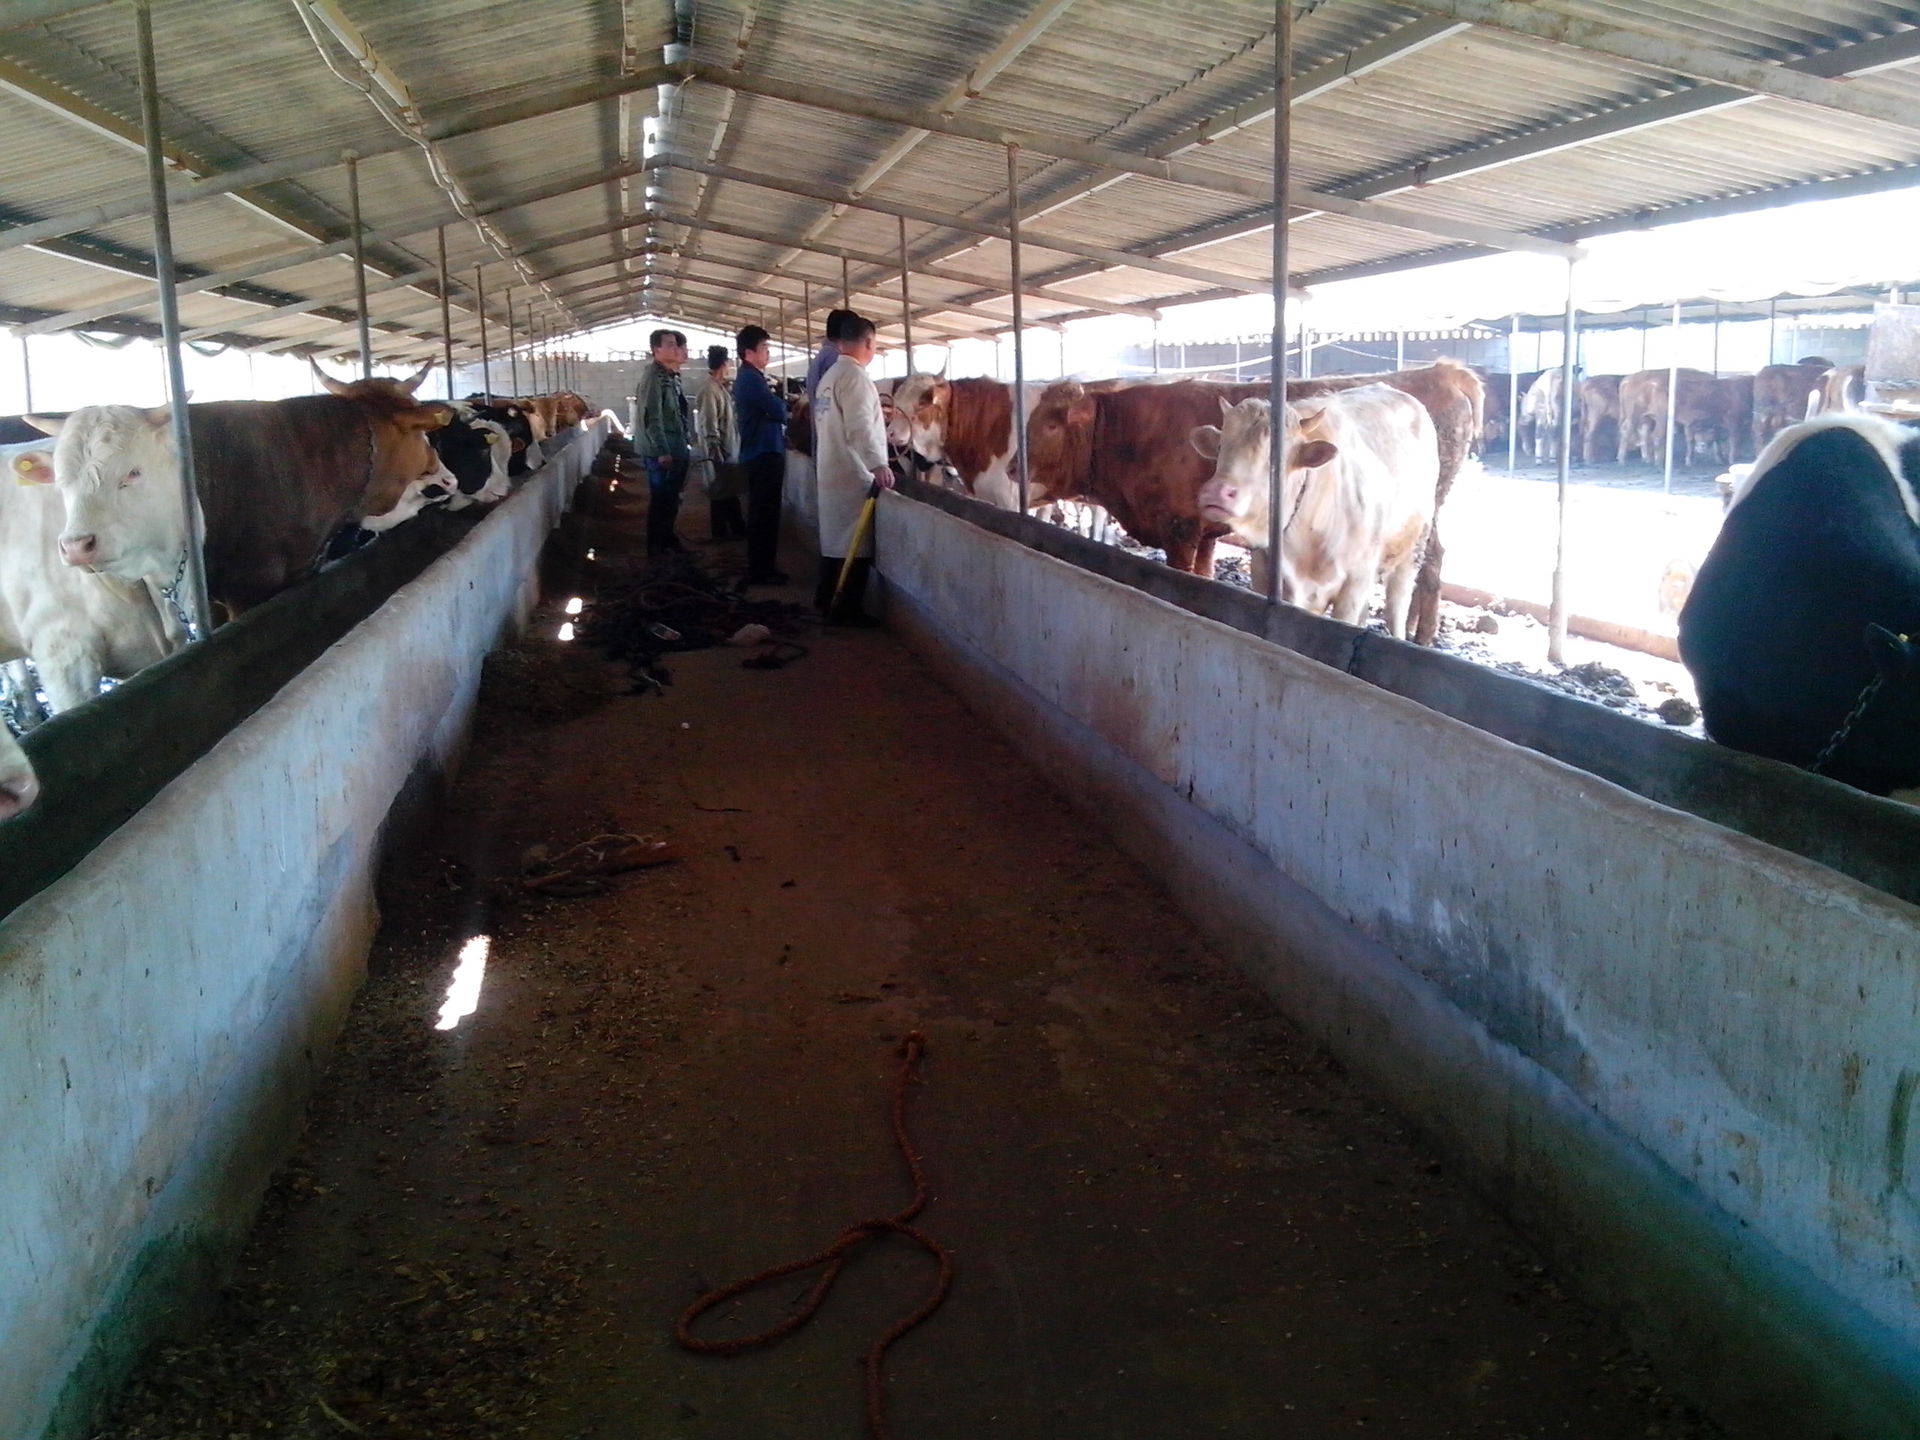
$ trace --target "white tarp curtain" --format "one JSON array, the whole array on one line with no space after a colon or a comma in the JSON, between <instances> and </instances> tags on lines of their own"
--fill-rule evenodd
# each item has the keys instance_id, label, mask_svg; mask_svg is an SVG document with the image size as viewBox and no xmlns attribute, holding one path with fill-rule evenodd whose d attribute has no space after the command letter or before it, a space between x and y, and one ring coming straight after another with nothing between
<instances>
[{"instance_id":1,"label":"white tarp curtain","mask_svg":"<svg viewBox=\"0 0 1920 1440\"><path fill-rule=\"evenodd\" d=\"M1920 190L1909 189L1604 236L1583 242L1590 255L1575 267L1575 303L1585 313L1600 314L1670 305L1675 299L1744 302L1786 295L1823 295L1858 285L1880 290L1920 278ZM1509 315L1559 315L1565 310L1567 262L1545 256L1510 254L1452 262L1419 270L1315 286L1304 314L1314 330L1359 331L1403 327L1436 328Z\"/></svg>"}]
</instances>

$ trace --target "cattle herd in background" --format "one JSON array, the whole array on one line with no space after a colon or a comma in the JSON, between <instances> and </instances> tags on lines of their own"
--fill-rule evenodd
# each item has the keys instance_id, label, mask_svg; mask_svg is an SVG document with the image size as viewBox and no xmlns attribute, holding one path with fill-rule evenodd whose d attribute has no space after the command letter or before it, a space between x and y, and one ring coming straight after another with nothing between
<instances>
[{"instance_id":1,"label":"cattle herd in background","mask_svg":"<svg viewBox=\"0 0 1920 1440\"><path fill-rule=\"evenodd\" d=\"M1773 436L1793 423L1825 413L1857 410L1864 390L1864 365L1835 366L1824 357L1806 357L1792 364L1767 365L1756 373L1720 376L1689 368L1678 369L1673 409L1675 465L1729 465L1754 459ZM1632 456L1649 465L1665 464L1670 371L1662 367L1624 375L1593 375L1576 381L1573 420L1573 463L1625 462ZM1512 439L1518 452L1538 462L1557 461L1562 425L1562 371L1555 369L1519 375L1519 416ZM1481 371L1486 384L1486 420L1480 444L1489 455L1507 448L1513 376Z\"/></svg>"},{"instance_id":2,"label":"cattle herd in background","mask_svg":"<svg viewBox=\"0 0 1920 1440\"><path fill-rule=\"evenodd\" d=\"M526 398L476 395L463 402L420 402L415 393L429 369L406 379L335 380L314 367L326 393L265 402L211 402L190 404L199 528L214 621L230 620L313 574L323 565L432 507L454 510L497 502L591 414L585 399L570 391ZM180 593L189 552L169 409L100 404L62 415L0 420L0 452L13 483L0 484L0 665L5 667L11 721L23 730L97 695L103 678L123 679L179 650L189 639ZM0 820L27 808L38 792L32 769L6 725L0 725Z\"/></svg>"}]
</instances>

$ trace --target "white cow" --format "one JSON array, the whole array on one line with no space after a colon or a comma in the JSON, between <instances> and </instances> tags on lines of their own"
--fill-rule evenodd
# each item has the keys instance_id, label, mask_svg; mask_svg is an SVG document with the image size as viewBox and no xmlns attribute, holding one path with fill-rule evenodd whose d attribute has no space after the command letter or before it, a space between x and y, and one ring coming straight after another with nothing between
<instances>
[{"instance_id":1,"label":"white cow","mask_svg":"<svg viewBox=\"0 0 1920 1440\"><path fill-rule=\"evenodd\" d=\"M12 818L32 805L39 794L39 784L32 766L21 747L4 725L0 725L0 821Z\"/></svg>"},{"instance_id":2,"label":"white cow","mask_svg":"<svg viewBox=\"0 0 1920 1440\"><path fill-rule=\"evenodd\" d=\"M102 677L127 677L181 648L187 638L176 617L144 582L95 573L63 563L58 546L66 515L53 481L52 442L38 442L0 448L6 471L0 478L0 663L30 658L54 712L75 707L96 695Z\"/></svg>"},{"instance_id":3,"label":"white cow","mask_svg":"<svg viewBox=\"0 0 1920 1440\"><path fill-rule=\"evenodd\" d=\"M1331 608L1335 618L1350 624L1362 623L1377 580L1386 577L1386 627L1395 638L1404 638L1412 588L1434 512L1439 446L1431 417L1419 401L1392 387L1374 384L1288 403L1285 420L1291 433L1281 565L1282 597L1318 615ZM1222 399L1223 425L1197 427L1189 437L1196 451L1216 461L1215 472L1196 497L1203 518L1230 526L1236 538L1253 549L1255 583L1264 589L1271 574L1267 549L1271 507L1269 406L1265 400L1249 399L1232 406Z\"/></svg>"}]
</instances>

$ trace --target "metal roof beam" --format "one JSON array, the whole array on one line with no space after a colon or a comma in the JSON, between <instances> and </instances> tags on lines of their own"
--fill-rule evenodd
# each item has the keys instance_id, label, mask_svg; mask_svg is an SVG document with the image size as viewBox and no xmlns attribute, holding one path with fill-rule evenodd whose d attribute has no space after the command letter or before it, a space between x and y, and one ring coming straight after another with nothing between
<instances>
[{"instance_id":1,"label":"metal roof beam","mask_svg":"<svg viewBox=\"0 0 1920 1440\"><path fill-rule=\"evenodd\" d=\"M338 146L276 161L213 174L196 183L169 188L169 206L172 211L250 187L316 174L345 164ZM152 213L152 204L142 187L138 194L0 231L0 251ZM567 92L549 93L537 99L500 106L467 123L424 127L430 140L454 139L569 109L585 102ZM415 153L416 142L397 135L355 147L362 160L398 153ZM649 88L674 76L672 67L659 64L625 78L636 89ZM458 215L445 211L421 223L427 225L458 220ZM600 179L618 178L603 171Z\"/></svg>"},{"instance_id":2,"label":"metal roof beam","mask_svg":"<svg viewBox=\"0 0 1920 1440\"><path fill-rule=\"evenodd\" d=\"M1793 70L1779 64L1748 60L1728 52L1683 42L1673 37L1577 17L1536 3L1518 3L1514 0L1404 0L1409 8L1551 43L1642 64L1768 98L1789 100L1920 131L1920 103L1902 96L1856 90L1840 81Z\"/></svg>"},{"instance_id":3,"label":"metal roof beam","mask_svg":"<svg viewBox=\"0 0 1920 1440\"><path fill-rule=\"evenodd\" d=\"M174 288L178 296L212 291L298 264L308 263L348 252L352 248L350 240L340 240L303 254L303 259L291 260L283 256L275 256L246 265L179 282ZM16 328L15 334L21 337L71 329L108 316L142 310L159 302L157 294L150 286L145 293L51 316L44 320ZM239 303L263 303L242 297L227 296Z\"/></svg>"},{"instance_id":4,"label":"metal roof beam","mask_svg":"<svg viewBox=\"0 0 1920 1440\"><path fill-rule=\"evenodd\" d=\"M1043 0L1007 33L998 45L932 104L933 111L950 117L1010 65L1072 4L1074 0ZM857 177L848 190L855 197L866 193L917 149L930 132L914 129L900 136ZM774 262L774 270L783 269L846 213L846 206L836 205L812 223L804 233L801 242Z\"/></svg>"},{"instance_id":5,"label":"metal roof beam","mask_svg":"<svg viewBox=\"0 0 1920 1440\"><path fill-rule=\"evenodd\" d=\"M681 281L711 285L731 294L743 293L742 287L726 286L723 281L688 273L686 265L713 265L742 270L755 275L761 273L753 267L732 264L703 255L680 256L682 263L673 273ZM589 295L595 296L593 303L603 303L612 297L595 295L598 291L625 280L626 276L616 276L582 286L567 293L570 301ZM797 307L803 303L803 295L776 290L755 288L751 293L765 296L773 301L785 300ZM944 333L963 335L971 332L935 326ZM995 323L1005 323L1005 316L981 316ZM611 264L612 260L603 260L600 265ZM799 313L797 308L792 313L797 320ZM876 325L885 324L876 317Z\"/></svg>"},{"instance_id":6,"label":"metal roof beam","mask_svg":"<svg viewBox=\"0 0 1920 1440\"><path fill-rule=\"evenodd\" d=\"M1540 129L1532 133L1405 167L1355 185L1334 187L1337 193L1355 198L1371 198L1480 174L1497 168L1620 137L1679 120L1753 103L1762 98L1753 92L1724 85L1704 84L1649 100L1631 103L1600 115ZM1826 78L1851 79L1920 61L1920 27L1786 62L1783 69Z\"/></svg>"},{"instance_id":7,"label":"metal roof beam","mask_svg":"<svg viewBox=\"0 0 1920 1440\"><path fill-rule=\"evenodd\" d=\"M112 143L137 153L144 153L145 141L140 127L58 85L12 61L0 57L0 87ZM228 192L227 197L263 218L308 240L324 239L323 232L292 211L274 201L245 187ZM197 178L212 174L218 167L175 144L167 142L162 149L169 164Z\"/></svg>"},{"instance_id":8,"label":"metal roof beam","mask_svg":"<svg viewBox=\"0 0 1920 1440\"><path fill-rule=\"evenodd\" d=\"M235 320L231 319L183 332L182 340L194 340L229 331L241 331L264 322L349 303L355 298L355 289L349 288L343 295L321 298L306 298ZM407 273L368 287L366 293L372 295L408 287L435 276L436 270L429 268ZM432 303L437 307L437 297Z\"/></svg>"},{"instance_id":9,"label":"metal roof beam","mask_svg":"<svg viewBox=\"0 0 1920 1440\"><path fill-rule=\"evenodd\" d=\"M1213 171L1178 160L1152 158L1044 132L1020 131L854 97L837 90L730 72L696 62L688 67L693 77L828 112L931 131L998 147L1011 143L1033 153L1071 160L1101 169L1249 199L1271 201L1271 187L1267 181ZM1375 203L1295 190L1289 203L1338 213L1368 222L1503 248L1577 258L1579 247L1497 227L1427 215ZM1046 245L1037 235L1032 243Z\"/></svg>"},{"instance_id":10,"label":"metal roof beam","mask_svg":"<svg viewBox=\"0 0 1920 1440\"><path fill-rule=\"evenodd\" d=\"M1005 227L982 221L963 221L926 208L861 197L783 177L682 159L673 162L682 168L703 169L721 178L781 192L891 215L1000 240L1009 238ZM1031 233L1023 230L1023 241L1033 247L1082 256L1110 266L1136 268L1170 275L1207 285L1223 286L1257 294L1268 294L1268 282L1177 262L1163 261L1108 247L1097 246L1049 234Z\"/></svg>"},{"instance_id":11,"label":"metal roof beam","mask_svg":"<svg viewBox=\"0 0 1920 1440\"><path fill-rule=\"evenodd\" d=\"M813 253L836 259L841 258L880 266L894 276L898 276L898 258L836 246L812 244L797 245L789 239L769 233L708 220L700 223L712 232L770 245L793 245L797 253ZM1050 293L1034 286L1023 286L1023 295L1045 303L1075 305L1105 313L1128 314L1151 318L1159 313L1154 307L1106 301L1096 297L1065 293ZM950 282L977 285L991 285L998 283L994 278L936 265L911 265L909 273ZM664 213L660 218L666 223L685 225L691 223L691 217ZM830 279L816 282L832 289Z\"/></svg>"}]
</instances>

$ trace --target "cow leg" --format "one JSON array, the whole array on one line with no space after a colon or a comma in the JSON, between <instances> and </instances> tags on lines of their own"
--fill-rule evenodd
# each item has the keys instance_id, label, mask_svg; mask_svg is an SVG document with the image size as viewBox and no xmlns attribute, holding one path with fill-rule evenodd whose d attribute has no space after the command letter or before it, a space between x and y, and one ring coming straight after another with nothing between
<instances>
[{"instance_id":1,"label":"cow leg","mask_svg":"<svg viewBox=\"0 0 1920 1440\"><path fill-rule=\"evenodd\" d=\"M1429 647L1436 643L1442 585L1441 568L1444 556L1444 548L1438 535L1436 522L1429 530L1416 571L1409 567L1412 578L1410 612L1398 635L1404 639L1410 622L1413 643Z\"/></svg>"},{"instance_id":2,"label":"cow leg","mask_svg":"<svg viewBox=\"0 0 1920 1440\"><path fill-rule=\"evenodd\" d=\"M1194 558L1189 572L1203 576L1210 579L1214 577L1215 566L1214 555L1217 537L1210 534L1203 534L1196 544Z\"/></svg>"},{"instance_id":3,"label":"cow leg","mask_svg":"<svg viewBox=\"0 0 1920 1440\"><path fill-rule=\"evenodd\" d=\"M76 707L96 697L104 672L100 659L91 646L81 641L57 637L37 648L32 658L51 711L57 714Z\"/></svg>"},{"instance_id":4,"label":"cow leg","mask_svg":"<svg viewBox=\"0 0 1920 1440\"><path fill-rule=\"evenodd\" d=\"M1410 606L1424 561L1424 556L1418 559L1410 556L1391 569L1386 576L1384 617L1389 634L1395 638L1403 640L1408 638Z\"/></svg>"},{"instance_id":5,"label":"cow leg","mask_svg":"<svg viewBox=\"0 0 1920 1440\"><path fill-rule=\"evenodd\" d=\"M1331 607L1334 619L1350 625L1364 626L1373 587L1371 574L1355 574L1345 578L1336 590Z\"/></svg>"}]
</instances>

